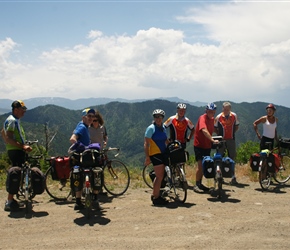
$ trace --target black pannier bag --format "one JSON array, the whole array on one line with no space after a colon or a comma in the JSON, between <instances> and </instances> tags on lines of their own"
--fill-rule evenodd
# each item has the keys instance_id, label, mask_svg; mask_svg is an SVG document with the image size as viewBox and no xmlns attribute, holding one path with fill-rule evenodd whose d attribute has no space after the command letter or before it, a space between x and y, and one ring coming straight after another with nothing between
<instances>
[{"instance_id":1,"label":"black pannier bag","mask_svg":"<svg viewBox=\"0 0 290 250\"><path fill-rule=\"evenodd\" d=\"M45 189L45 177L41 170L37 167L33 167L32 169L31 167L31 182L33 194L38 195L43 193Z\"/></svg>"},{"instance_id":2,"label":"black pannier bag","mask_svg":"<svg viewBox=\"0 0 290 250\"><path fill-rule=\"evenodd\" d=\"M253 172L254 170L255 172L258 171L260 160L260 155L259 153L255 153L251 155L250 158L249 163L250 161L250 166Z\"/></svg>"},{"instance_id":3,"label":"black pannier bag","mask_svg":"<svg viewBox=\"0 0 290 250\"><path fill-rule=\"evenodd\" d=\"M281 138L280 140L279 138L279 143L280 147L287 149L290 149L290 138Z\"/></svg>"},{"instance_id":4,"label":"black pannier bag","mask_svg":"<svg viewBox=\"0 0 290 250\"><path fill-rule=\"evenodd\" d=\"M8 171L7 179L6 184L6 191L11 194L17 194L19 190L21 175L21 168L17 166L13 166L15 167L11 167Z\"/></svg>"}]
</instances>

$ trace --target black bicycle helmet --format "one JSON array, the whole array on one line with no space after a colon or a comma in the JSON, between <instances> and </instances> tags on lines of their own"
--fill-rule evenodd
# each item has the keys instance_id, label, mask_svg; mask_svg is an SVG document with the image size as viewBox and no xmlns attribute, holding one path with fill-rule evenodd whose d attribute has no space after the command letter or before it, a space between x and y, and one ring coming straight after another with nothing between
<instances>
[{"instance_id":1,"label":"black bicycle helmet","mask_svg":"<svg viewBox=\"0 0 290 250\"><path fill-rule=\"evenodd\" d=\"M268 104L266 108L266 111L268 108L272 108L275 112L276 108L273 104Z\"/></svg>"},{"instance_id":2,"label":"black bicycle helmet","mask_svg":"<svg viewBox=\"0 0 290 250\"><path fill-rule=\"evenodd\" d=\"M153 116L158 115L163 115L161 116L165 117L165 112L161 109L155 109L152 114Z\"/></svg>"},{"instance_id":3,"label":"black bicycle helmet","mask_svg":"<svg viewBox=\"0 0 290 250\"><path fill-rule=\"evenodd\" d=\"M216 105L213 103L208 103L206 107L206 110L216 110Z\"/></svg>"},{"instance_id":4,"label":"black bicycle helmet","mask_svg":"<svg viewBox=\"0 0 290 250\"><path fill-rule=\"evenodd\" d=\"M178 109L186 109L187 108L186 104L182 103L178 103L177 108Z\"/></svg>"}]
</instances>

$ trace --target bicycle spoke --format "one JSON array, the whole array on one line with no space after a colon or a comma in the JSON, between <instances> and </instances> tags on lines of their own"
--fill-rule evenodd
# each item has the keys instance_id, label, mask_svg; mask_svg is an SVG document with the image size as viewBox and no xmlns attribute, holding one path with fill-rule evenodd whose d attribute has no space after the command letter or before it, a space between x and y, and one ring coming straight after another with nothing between
<instances>
[{"instance_id":1,"label":"bicycle spoke","mask_svg":"<svg viewBox=\"0 0 290 250\"><path fill-rule=\"evenodd\" d=\"M120 195L124 194L127 190L129 186L130 180L129 172L127 168L121 161L117 160L113 160L108 162L104 169L104 187L110 194L115 195Z\"/></svg>"},{"instance_id":2,"label":"bicycle spoke","mask_svg":"<svg viewBox=\"0 0 290 250\"><path fill-rule=\"evenodd\" d=\"M154 171L154 167L152 163L150 163L150 164L144 167L142 172L142 176L145 183L149 188L153 189L153 181L150 176L151 175L152 177L152 174L150 174Z\"/></svg>"},{"instance_id":3,"label":"bicycle spoke","mask_svg":"<svg viewBox=\"0 0 290 250\"><path fill-rule=\"evenodd\" d=\"M277 173L273 176L276 182L283 184L287 182L290 178L290 158L287 156L283 156L281 160L281 165Z\"/></svg>"},{"instance_id":4,"label":"bicycle spoke","mask_svg":"<svg viewBox=\"0 0 290 250\"><path fill-rule=\"evenodd\" d=\"M52 171L51 167L50 167L45 174L45 184L46 184L45 188L47 192L53 199L58 200L67 200L71 192L70 184L70 180L69 179L57 180L53 180L52 178L51 171Z\"/></svg>"},{"instance_id":5,"label":"bicycle spoke","mask_svg":"<svg viewBox=\"0 0 290 250\"><path fill-rule=\"evenodd\" d=\"M173 172L172 175L173 188L175 193L175 199L180 202L184 203L186 201L187 195L187 191L188 185L184 175L182 173L178 167L175 167Z\"/></svg>"}]
</instances>

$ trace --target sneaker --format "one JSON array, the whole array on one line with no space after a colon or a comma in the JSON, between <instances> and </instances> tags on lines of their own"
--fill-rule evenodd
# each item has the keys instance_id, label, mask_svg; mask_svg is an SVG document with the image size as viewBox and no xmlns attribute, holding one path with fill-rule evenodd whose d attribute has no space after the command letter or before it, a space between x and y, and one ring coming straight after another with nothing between
<instances>
[{"instance_id":1,"label":"sneaker","mask_svg":"<svg viewBox=\"0 0 290 250\"><path fill-rule=\"evenodd\" d=\"M237 185L238 183L235 177L231 179L230 184L231 185Z\"/></svg>"},{"instance_id":2,"label":"sneaker","mask_svg":"<svg viewBox=\"0 0 290 250\"><path fill-rule=\"evenodd\" d=\"M151 199L154 206L158 206L167 205L168 203L168 201L160 196L157 198L153 198L153 196L151 196Z\"/></svg>"},{"instance_id":3,"label":"sneaker","mask_svg":"<svg viewBox=\"0 0 290 250\"><path fill-rule=\"evenodd\" d=\"M200 188L200 187L196 185L193 187L193 191L197 193L203 193L205 192L201 189Z\"/></svg>"},{"instance_id":4,"label":"sneaker","mask_svg":"<svg viewBox=\"0 0 290 250\"><path fill-rule=\"evenodd\" d=\"M14 212L12 211L18 211L19 209L19 205L18 203L14 198L10 204L9 204L7 200L5 203L4 211L10 211Z\"/></svg>"},{"instance_id":5,"label":"sneaker","mask_svg":"<svg viewBox=\"0 0 290 250\"><path fill-rule=\"evenodd\" d=\"M84 204L80 203L81 204L75 203L74 210L80 210L84 209Z\"/></svg>"}]
</instances>

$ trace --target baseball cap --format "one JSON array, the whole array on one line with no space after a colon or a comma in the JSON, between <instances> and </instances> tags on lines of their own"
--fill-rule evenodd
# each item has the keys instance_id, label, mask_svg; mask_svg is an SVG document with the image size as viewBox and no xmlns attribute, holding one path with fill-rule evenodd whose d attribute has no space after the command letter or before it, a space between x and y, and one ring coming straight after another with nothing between
<instances>
[{"instance_id":1,"label":"baseball cap","mask_svg":"<svg viewBox=\"0 0 290 250\"><path fill-rule=\"evenodd\" d=\"M11 106L13 109L16 108L22 108L23 110L27 110L27 108L22 100L17 100L13 102Z\"/></svg>"},{"instance_id":2,"label":"baseball cap","mask_svg":"<svg viewBox=\"0 0 290 250\"><path fill-rule=\"evenodd\" d=\"M90 108L87 108L82 111L82 116L85 116L90 113L95 115L95 110Z\"/></svg>"}]
</instances>

